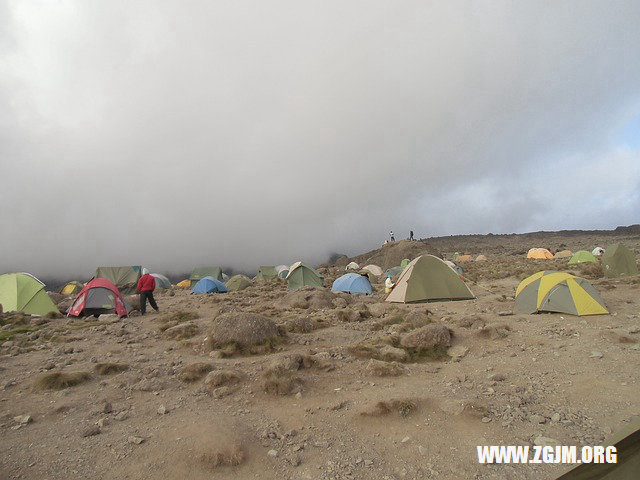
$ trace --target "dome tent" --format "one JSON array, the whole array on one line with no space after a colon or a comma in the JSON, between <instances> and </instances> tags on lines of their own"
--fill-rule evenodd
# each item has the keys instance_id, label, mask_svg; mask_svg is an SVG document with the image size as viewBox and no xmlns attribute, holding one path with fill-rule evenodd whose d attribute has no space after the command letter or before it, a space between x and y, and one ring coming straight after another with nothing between
<instances>
[{"instance_id":1,"label":"dome tent","mask_svg":"<svg viewBox=\"0 0 640 480\"><path fill-rule=\"evenodd\" d=\"M259 281L265 281L272 280L278 278L278 273L275 266L260 266L256 278Z\"/></svg>"},{"instance_id":2,"label":"dome tent","mask_svg":"<svg viewBox=\"0 0 640 480\"><path fill-rule=\"evenodd\" d=\"M333 282L331 290L335 292L344 292L352 294L361 294L370 295L372 292L372 288L368 278L366 276L355 273L347 273L338 278Z\"/></svg>"},{"instance_id":3,"label":"dome tent","mask_svg":"<svg viewBox=\"0 0 640 480\"><path fill-rule=\"evenodd\" d=\"M605 253L605 249L601 247L595 247L592 251L591 253L595 256L600 256Z\"/></svg>"},{"instance_id":4,"label":"dome tent","mask_svg":"<svg viewBox=\"0 0 640 480\"><path fill-rule=\"evenodd\" d=\"M60 293L67 296L71 295L75 295L79 292L81 291L84 286L84 284L80 282L76 281L70 281L61 288Z\"/></svg>"},{"instance_id":5,"label":"dome tent","mask_svg":"<svg viewBox=\"0 0 640 480\"><path fill-rule=\"evenodd\" d=\"M155 278L156 288L169 289L171 288L171 283L167 277L161 274L152 273L151 275Z\"/></svg>"},{"instance_id":6,"label":"dome tent","mask_svg":"<svg viewBox=\"0 0 640 480\"><path fill-rule=\"evenodd\" d=\"M458 300L471 299L476 298L455 271L439 258L432 255L421 255L409 263L398 279L392 291L386 299L387 302L408 303L419 302Z\"/></svg>"},{"instance_id":7,"label":"dome tent","mask_svg":"<svg viewBox=\"0 0 640 480\"><path fill-rule=\"evenodd\" d=\"M409 264L411 260L407 258L405 258L401 261L400 266L404 268L405 267Z\"/></svg>"},{"instance_id":8,"label":"dome tent","mask_svg":"<svg viewBox=\"0 0 640 480\"><path fill-rule=\"evenodd\" d=\"M121 294L133 294L137 293L137 284L141 276L141 266L121 266L117 267L97 267L94 278L103 278L115 285Z\"/></svg>"},{"instance_id":9,"label":"dome tent","mask_svg":"<svg viewBox=\"0 0 640 480\"><path fill-rule=\"evenodd\" d=\"M381 267L380 267L376 265L370 264L362 268L362 270L366 270L376 276L380 276L384 273Z\"/></svg>"},{"instance_id":10,"label":"dome tent","mask_svg":"<svg viewBox=\"0 0 640 480\"><path fill-rule=\"evenodd\" d=\"M355 262L354 263L353 261L346 265L345 270L358 270L360 269L359 265Z\"/></svg>"},{"instance_id":11,"label":"dome tent","mask_svg":"<svg viewBox=\"0 0 640 480\"><path fill-rule=\"evenodd\" d=\"M101 278L95 278L88 282L75 299L68 311L68 316L83 316L92 315L97 318L102 314L106 314L115 313L122 317L126 316L130 310L121 293L115 285L107 279Z\"/></svg>"},{"instance_id":12,"label":"dome tent","mask_svg":"<svg viewBox=\"0 0 640 480\"><path fill-rule=\"evenodd\" d=\"M559 251L554 254L554 258L567 258L572 256L573 254L571 250L565 249L560 251Z\"/></svg>"},{"instance_id":13,"label":"dome tent","mask_svg":"<svg viewBox=\"0 0 640 480\"><path fill-rule=\"evenodd\" d=\"M552 259L553 255L548 249L544 248L532 248L528 251L527 256L527 258L532 259Z\"/></svg>"},{"instance_id":14,"label":"dome tent","mask_svg":"<svg viewBox=\"0 0 640 480\"><path fill-rule=\"evenodd\" d=\"M26 273L7 273L0 276L0 304L5 312L17 311L32 315L45 315L49 313L58 313L60 312L44 289L44 284L34 276Z\"/></svg>"},{"instance_id":15,"label":"dome tent","mask_svg":"<svg viewBox=\"0 0 640 480\"><path fill-rule=\"evenodd\" d=\"M189 279L185 279L179 282L178 282L176 286L179 288L189 288L191 283Z\"/></svg>"},{"instance_id":16,"label":"dome tent","mask_svg":"<svg viewBox=\"0 0 640 480\"><path fill-rule=\"evenodd\" d=\"M251 279L243 275L239 274L233 276L226 282L226 286L229 291L237 291L242 290L252 285Z\"/></svg>"},{"instance_id":17,"label":"dome tent","mask_svg":"<svg viewBox=\"0 0 640 480\"><path fill-rule=\"evenodd\" d=\"M598 292L588 281L565 272L549 271L540 271L523 280L516 289L515 302L517 310L523 313L552 312L563 313L581 316L586 315L607 314L608 312Z\"/></svg>"},{"instance_id":18,"label":"dome tent","mask_svg":"<svg viewBox=\"0 0 640 480\"><path fill-rule=\"evenodd\" d=\"M192 289L192 292L197 294L210 293L225 293L228 291L225 285L221 281L210 276L205 276L196 283Z\"/></svg>"},{"instance_id":19,"label":"dome tent","mask_svg":"<svg viewBox=\"0 0 640 480\"><path fill-rule=\"evenodd\" d=\"M585 250L580 250L575 252L567 264L574 265L572 264L586 263L590 262L591 263L596 263L597 259L593 254Z\"/></svg>"},{"instance_id":20,"label":"dome tent","mask_svg":"<svg viewBox=\"0 0 640 480\"><path fill-rule=\"evenodd\" d=\"M306 286L324 287L324 280L313 268L301 262L297 262L292 265L286 278L288 283L288 290L296 290Z\"/></svg>"}]
</instances>

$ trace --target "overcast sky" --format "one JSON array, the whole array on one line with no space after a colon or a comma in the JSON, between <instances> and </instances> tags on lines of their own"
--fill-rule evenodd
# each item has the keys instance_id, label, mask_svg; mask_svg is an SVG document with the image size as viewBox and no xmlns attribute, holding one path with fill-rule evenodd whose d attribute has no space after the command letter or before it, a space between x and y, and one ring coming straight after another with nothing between
<instances>
[{"instance_id":1,"label":"overcast sky","mask_svg":"<svg viewBox=\"0 0 640 480\"><path fill-rule=\"evenodd\" d=\"M610 228L640 222L640 3L636 1L389 1L361 0L106 1L0 0L0 271L28 271L41 275L89 274L100 264L145 264L158 271L186 271L197 265L229 265L246 269L262 264L323 261L331 250L354 254L377 247L392 229L402 239L413 229L417 237L463 233L507 233L537 230Z\"/></svg>"}]
</instances>

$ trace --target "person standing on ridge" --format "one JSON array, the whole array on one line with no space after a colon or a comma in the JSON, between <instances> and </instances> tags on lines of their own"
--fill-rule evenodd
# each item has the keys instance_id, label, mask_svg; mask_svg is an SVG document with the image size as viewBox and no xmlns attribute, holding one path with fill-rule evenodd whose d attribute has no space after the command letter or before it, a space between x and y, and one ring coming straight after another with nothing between
<instances>
[{"instance_id":1,"label":"person standing on ridge","mask_svg":"<svg viewBox=\"0 0 640 480\"><path fill-rule=\"evenodd\" d=\"M414 234L412 230L410 230L410 235L409 240L412 241L414 240Z\"/></svg>"},{"instance_id":2,"label":"person standing on ridge","mask_svg":"<svg viewBox=\"0 0 640 480\"><path fill-rule=\"evenodd\" d=\"M392 230L390 232L390 241L393 242L395 241L394 234Z\"/></svg>"},{"instance_id":3,"label":"person standing on ridge","mask_svg":"<svg viewBox=\"0 0 640 480\"><path fill-rule=\"evenodd\" d=\"M146 303L148 299L151 306L156 312L160 310L159 309L153 295L156 285L155 278L150 274L146 268L142 270L143 274L139 280L137 285L137 289L140 294L140 311L143 316L146 312Z\"/></svg>"}]
</instances>

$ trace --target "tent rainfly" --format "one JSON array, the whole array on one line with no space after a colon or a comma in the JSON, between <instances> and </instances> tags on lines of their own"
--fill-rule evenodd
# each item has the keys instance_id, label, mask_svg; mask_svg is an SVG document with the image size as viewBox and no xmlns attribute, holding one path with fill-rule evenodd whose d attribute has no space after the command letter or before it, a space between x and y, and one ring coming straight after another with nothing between
<instances>
[{"instance_id":1,"label":"tent rainfly","mask_svg":"<svg viewBox=\"0 0 640 480\"><path fill-rule=\"evenodd\" d=\"M98 267L95 274L94 278L103 278L115 285L121 294L135 294L137 291L137 283L141 276L141 266L120 266L118 267Z\"/></svg>"}]
</instances>

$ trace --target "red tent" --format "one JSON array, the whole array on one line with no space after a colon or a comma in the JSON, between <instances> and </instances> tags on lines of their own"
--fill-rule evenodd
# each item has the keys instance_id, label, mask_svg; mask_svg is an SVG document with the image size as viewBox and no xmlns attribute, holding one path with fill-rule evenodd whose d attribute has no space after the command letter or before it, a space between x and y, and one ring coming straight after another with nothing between
<instances>
[{"instance_id":1,"label":"red tent","mask_svg":"<svg viewBox=\"0 0 640 480\"><path fill-rule=\"evenodd\" d=\"M127 306L122 295L114 284L108 280L103 278L95 278L86 284L77 296L68 311L68 315L75 316L81 316L83 313L97 316L104 313L115 313L121 316L127 316L128 312Z\"/></svg>"}]
</instances>

